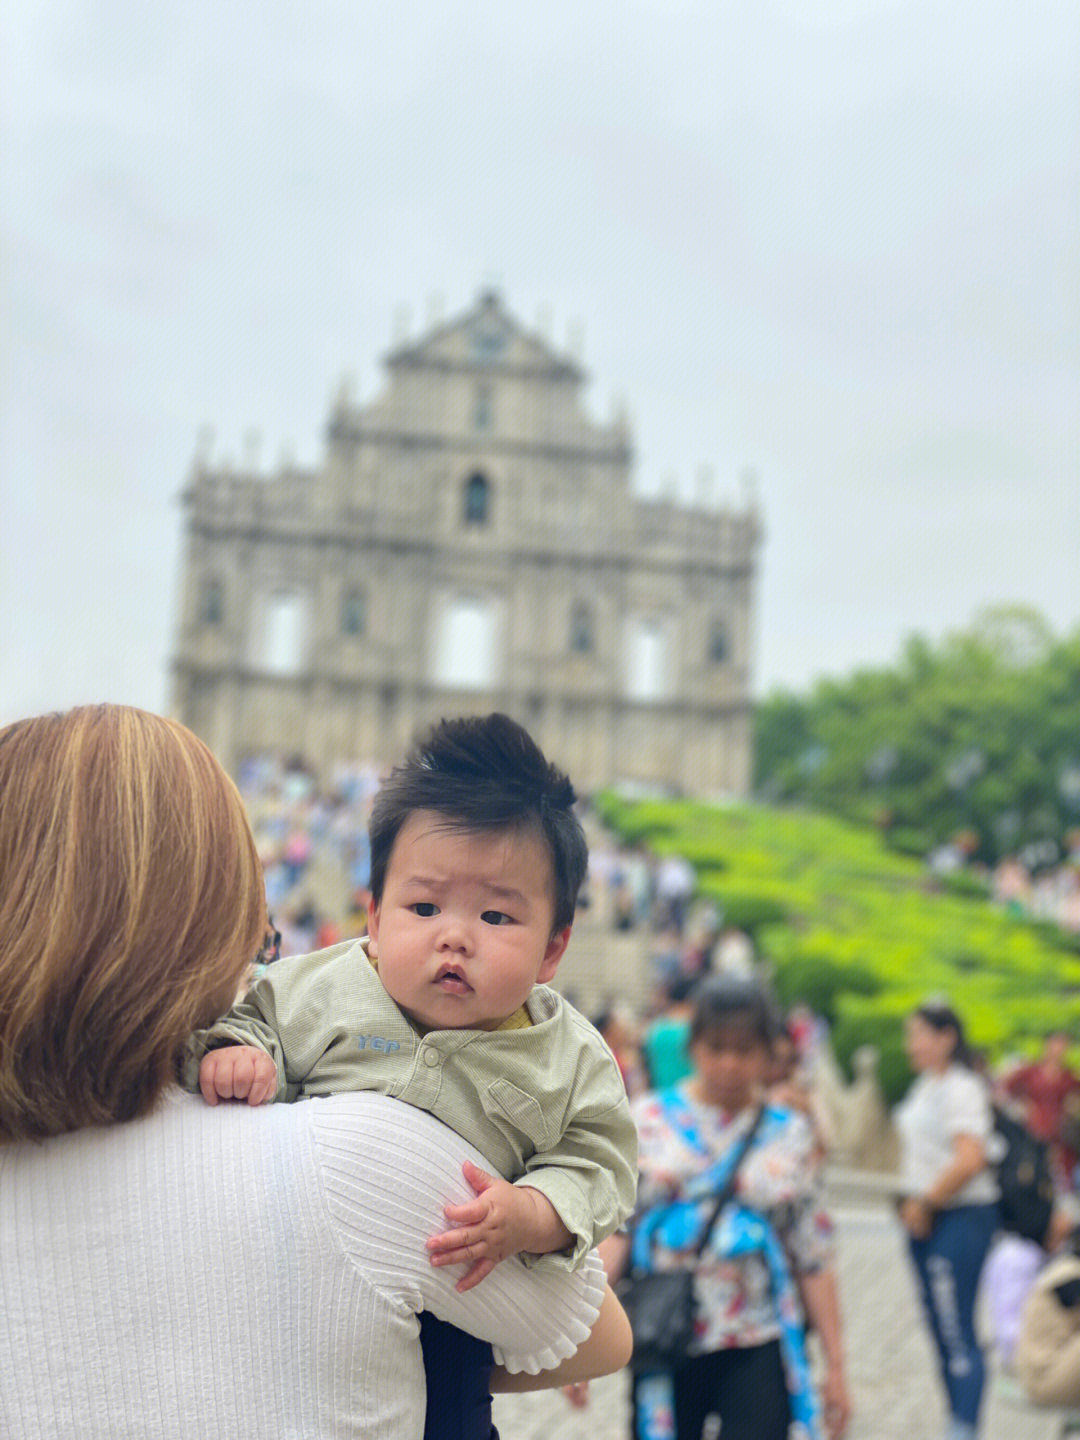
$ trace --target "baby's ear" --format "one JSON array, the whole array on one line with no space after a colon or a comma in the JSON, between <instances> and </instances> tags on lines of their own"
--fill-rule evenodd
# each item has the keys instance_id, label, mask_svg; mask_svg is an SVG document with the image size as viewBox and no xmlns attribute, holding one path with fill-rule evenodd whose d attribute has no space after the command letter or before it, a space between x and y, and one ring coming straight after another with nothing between
<instances>
[{"instance_id":1,"label":"baby's ear","mask_svg":"<svg viewBox=\"0 0 1080 1440\"><path fill-rule=\"evenodd\" d=\"M538 983L546 983L554 977L560 961L567 947L570 938L572 927L568 925L562 929L554 933L548 943L537 976Z\"/></svg>"}]
</instances>

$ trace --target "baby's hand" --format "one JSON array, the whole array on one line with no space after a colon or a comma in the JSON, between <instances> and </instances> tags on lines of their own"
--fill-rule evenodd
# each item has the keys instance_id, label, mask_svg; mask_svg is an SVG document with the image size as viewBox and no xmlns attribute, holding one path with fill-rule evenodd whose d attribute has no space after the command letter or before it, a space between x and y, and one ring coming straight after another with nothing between
<instances>
[{"instance_id":1,"label":"baby's hand","mask_svg":"<svg viewBox=\"0 0 1080 1440\"><path fill-rule=\"evenodd\" d=\"M477 1194L476 1200L460 1205L448 1205L443 1209L447 1219L457 1227L429 1239L427 1245L432 1265L439 1266L472 1262L469 1269L455 1287L459 1294L471 1289L488 1275L497 1263L520 1252L545 1253L565 1248L573 1238L563 1225L552 1205L538 1190L514 1185L499 1177L494 1177L467 1161L463 1165L464 1176Z\"/></svg>"},{"instance_id":2,"label":"baby's hand","mask_svg":"<svg viewBox=\"0 0 1080 1440\"><path fill-rule=\"evenodd\" d=\"M209 1051L201 1060L199 1072L199 1084L202 1095L208 1104L216 1105L219 1099L246 1099L250 1106L260 1105L276 1091L278 1082L277 1068L273 1060L266 1052L254 1046L234 1045Z\"/></svg>"}]
</instances>

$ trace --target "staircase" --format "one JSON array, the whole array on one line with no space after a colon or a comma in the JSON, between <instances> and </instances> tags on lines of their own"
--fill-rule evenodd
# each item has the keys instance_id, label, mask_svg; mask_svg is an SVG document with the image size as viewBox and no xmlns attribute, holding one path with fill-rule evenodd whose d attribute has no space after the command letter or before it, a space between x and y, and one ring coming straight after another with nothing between
<instances>
[{"instance_id":1,"label":"staircase","mask_svg":"<svg viewBox=\"0 0 1080 1440\"><path fill-rule=\"evenodd\" d=\"M646 1012L651 989L649 960L651 945L650 931L644 926L629 932L615 930L611 893L604 884L591 879L586 886L587 905L579 905L569 946L556 975L554 986L590 1018L615 1002L640 1015ZM594 815L582 817L590 850L614 845L614 838L599 825Z\"/></svg>"}]
</instances>

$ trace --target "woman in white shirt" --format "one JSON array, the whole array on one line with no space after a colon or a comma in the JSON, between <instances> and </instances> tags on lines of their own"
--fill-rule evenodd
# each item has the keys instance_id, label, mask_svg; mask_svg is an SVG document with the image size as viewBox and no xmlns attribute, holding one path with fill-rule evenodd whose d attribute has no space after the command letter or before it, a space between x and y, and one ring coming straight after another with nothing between
<instances>
[{"instance_id":1,"label":"woman in white shirt","mask_svg":"<svg viewBox=\"0 0 1080 1440\"><path fill-rule=\"evenodd\" d=\"M15 723L0 733L0 1435L153 1440L206 1433L289 1437L293 1440L419 1440L426 1401L416 1314L426 1309L496 1345L506 1388L525 1388L617 1369L628 1356L628 1330L594 1263L573 1274L538 1276L507 1262L470 1294L457 1295L451 1272L430 1266L423 1241L443 1227L443 1203L467 1198L461 1162L483 1158L430 1116L382 1096L354 1094L263 1110L210 1109L175 1085L175 1064L188 1034L227 1008L262 942L267 924L261 869L239 795L206 746L182 726L127 707L100 706Z\"/></svg>"},{"instance_id":2,"label":"woman in white shirt","mask_svg":"<svg viewBox=\"0 0 1080 1440\"><path fill-rule=\"evenodd\" d=\"M996 1228L998 1190L994 1175L987 1167L987 1145L994 1127L987 1087L971 1066L960 1017L945 1004L931 1003L919 1007L906 1021L905 1038L909 1059L918 1077L895 1114L901 1142L903 1200L900 1209L931 1332L937 1349L950 1412L949 1440L971 1440L978 1434L978 1418L985 1380L985 1362L975 1333L974 1312L979 1277Z\"/></svg>"}]
</instances>

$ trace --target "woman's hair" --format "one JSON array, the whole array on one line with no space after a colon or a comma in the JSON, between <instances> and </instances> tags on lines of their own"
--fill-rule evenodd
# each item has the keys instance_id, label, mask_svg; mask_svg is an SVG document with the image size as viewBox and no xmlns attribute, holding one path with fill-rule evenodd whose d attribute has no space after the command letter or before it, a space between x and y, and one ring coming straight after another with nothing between
<instances>
[{"instance_id":1,"label":"woman's hair","mask_svg":"<svg viewBox=\"0 0 1080 1440\"><path fill-rule=\"evenodd\" d=\"M688 1043L692 1045L699 1039L725 1029L743 1029L770 1050L780 1030L780 1019L774 1002L762 984L755 980L718 974L703 980L693 993L693 1009Z\"/></svg>"},{"instance_id":2,"label":"woman's hair","mask_svg":"<svg viewBox=\"0 0 1080 1440\"><path fill-rule=\"evenodd\" d=\"M192 1030L212 1022L230 1004L266 929L266 902L261 866L239 793L205 743L179 724L127 706L100 705L16 722L0 730L0 1139L45 1137L89 1125L128 1120L147 1112L173 1078L180 1048Z\"/></svg>"},{"instance_id":3,"label":"woman's hair","mask_svg":"<svg viewBox=\"0 0 1080 1440\"><path fill-rule=\"evenodd\" d=\"M953 1033L955 1042L952 1054L952 1059L969 1068L973 1068L975 1056L967 1042L962 1021L956 1012L944 1002L935 1000L923 1003L912 1012L913 1016L940 1034L949 1030Z\"/></svg>"}]
</instances>

